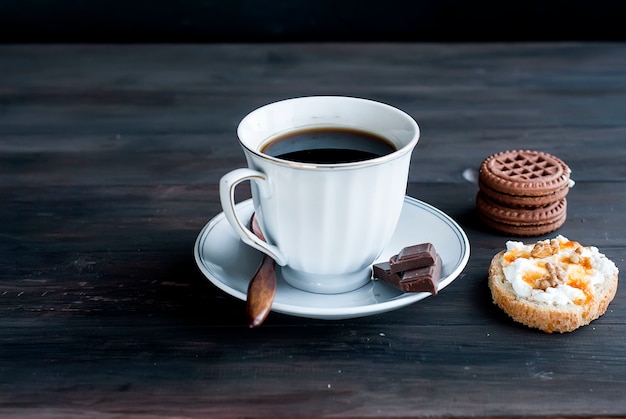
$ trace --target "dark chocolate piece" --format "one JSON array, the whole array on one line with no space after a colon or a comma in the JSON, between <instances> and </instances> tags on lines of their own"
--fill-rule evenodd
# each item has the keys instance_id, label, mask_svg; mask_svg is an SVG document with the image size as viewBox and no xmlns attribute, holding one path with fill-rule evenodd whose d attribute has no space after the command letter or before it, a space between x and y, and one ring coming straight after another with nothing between
<instances>
[{"instance_id":1,"label":"dark chocolate piece","mask_svg":"<svg viewBox=\"0 0 626 419\"><path fill-rule=\"evenodd\" d=\"M374 278L378 279L385 282L395 286L399 288L400 279L401 279L399 275L391 272L388 262L381 262L373 265L373 274Z\"/></svg>"},{"instance_id":2,"label":"dark chocolate piece","mask_svg":"<svg viewBox=\"0 0 626 419\"><path fill-rule=\"evenodd\" d=\"M390 268L393 273L397 273L418 268L434 265L437 254L434 247L431 243L423 243L403 248L397 255L392 256L389 261Z\"/></svg>"},{"instance_id":3,"label":"dark chocolate piece","mask_svg":"<svg viewBox=\"0 0 626 419\"><path fill-rule=\"evenodd\" d=\"M410 270L403 272L400 279L399 284L402 290L406 292L429 292L434 295L437 295L437 289L441 275L442 263L441 259L437 254L436 261L433 265Z\"/></svg>"},{"instance_id":4,"label":"dark chocolate piece","mask_svg":"<svg viewBox=\"0 0 626 419\"><path fill-rule=\"evenodd\" d=\"M389 262L383 262L373 265L373 276L377 279L389 284L404 292L429 292L434 295L437 295L437 290L441 274L442 264L441 258L437 255L434 265L413 269L400 273L392 273Z\"/></svg>"}]
</instances>

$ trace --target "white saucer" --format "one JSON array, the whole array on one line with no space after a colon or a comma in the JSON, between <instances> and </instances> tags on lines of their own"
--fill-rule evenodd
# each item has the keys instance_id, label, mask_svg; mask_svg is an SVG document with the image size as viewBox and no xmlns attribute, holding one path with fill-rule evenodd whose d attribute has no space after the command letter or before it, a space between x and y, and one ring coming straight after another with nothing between
<instances>
[{"instance_id":1,"label":"white saucer","mask_svg":"<svg viewBox=\"0 0 626 419\"><path fill-rule=\"evenodd\" d=\"M323 319L344 319L376 314L400 308L428 297L430 293L404 293L384 283L374 280L355 291L332 295L311 293L293 288L279 276L272 311L303 317ZM411 197L406 197L398 226L390 242L376 262L387 260L404 247L424 242L432 242L444 262L439 287L440 291L457 278L468 262L470 251L469 242L465 233L451 218L437 208ZM242 243L221 212L203 228L196 241L194 251L196 261L201 271L212 283L225 292L245 301L249 281L256 271L262 259L261 253ZM247 200L238 204L236 210L242 219L249 219L253 211L252 200Z\"/></svg>"}]
</instances>

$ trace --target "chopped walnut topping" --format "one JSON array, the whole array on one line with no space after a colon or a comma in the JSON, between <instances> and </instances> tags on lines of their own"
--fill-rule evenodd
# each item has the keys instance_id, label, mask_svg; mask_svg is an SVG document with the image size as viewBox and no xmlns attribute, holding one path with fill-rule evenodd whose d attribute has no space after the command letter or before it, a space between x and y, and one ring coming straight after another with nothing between
<instances>
[{"instance_id":1,"label":"chopped walnut topping","mask_svg":"<svg viewBox=\"0 0 626 419\"><path fill-rule=\"evenodd\" d=\"M542 278L538 280L536 288L540 289L543 291L550 287L550 283L546 278Z\"/></svg>"},{"instance_id":2,"label":"chopped walnut topping","mask_svg":"<svg viewBox=\"0 0 626 419\"><path fill-rule=\"evenodd\" d=\"M555 283L554 287L555 286L561 283L564 283L566 279L566 275L564 270L558 265L555 265L551 263L546 263L546 268L550 277L551 283Z\"/></svg>"},{"instance_id":3,"label":"chopped walnut topping","mask_svg":"<svg viewBox=\"0 0 626 419\"><path fill-rule=\"evenodd\" d=\"M578 264L580 261L580 257L579 253L575 252L569 255L569 262L573 264Z\"/></svg>"},{"instance_id":4,"label":"chopped walnut topping","mask_svg":"<svg viewBox=\"0 0 626 419\"><path fill-rule=\"evenodd\" d=\"M564 270L558 265L553 264L548 262L546 265L547 275L544 277L539 279L537 283L537 287L545 291L549 287L556 287L559 285L564 283L566 279L566 274Z\"/></svg>"},{"instance_id":5,"label":"chopped walnut topping","mask_svg":"<svg viewBox=\"0 0 626 419\"><path fill-rule=\"evenodd\" d=\"M542 242L537 242L533 247L530 253L531 258L532 257L541 258L549 256L552 254L550 249L549 244Z\"/></svg>"},{"instance_id":6,"label":"chopped walnut topping","mask_svg":"<svg viewBox=\"0 0 626 419\"><path fill-rule=\"evenodd\" d=\"M534 245L530 253L530 257L542 258L550 256L555 254L559 252L560 248L558 241L553 239L548 242L543 242L545 241L538 242Z\"/></svg>"},{"instance_id":7,"label":"chopped walnut topping","mask_svg":"<svg viewBox=\"0 0 626 419\"><path fill-rule=\"evenodd\" d=\"M566 274L564 270L558 265L548 262L545 266L547 271L546 276L538 279L536 283L537 288L545 291L548 287L556 287L559 285L564 283L566 279Z\"/></svg>"}]
</instances>

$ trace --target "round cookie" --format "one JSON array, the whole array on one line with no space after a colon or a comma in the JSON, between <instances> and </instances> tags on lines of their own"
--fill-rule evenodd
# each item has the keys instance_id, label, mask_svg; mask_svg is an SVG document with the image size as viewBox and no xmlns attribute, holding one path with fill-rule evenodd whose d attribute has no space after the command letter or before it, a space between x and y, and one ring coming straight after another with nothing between
<instances>
[{"instance_id":1,"label":"round cookie","mask_svg":"<svg viewBox=\"0 0 626 419\"><path fill-rule=\"evenodd\" d=\"M563 161L556 157L547 153L528 150L509 150L492 155L482 162L479 172L479 179L483 185L502 194L515 196L534 197L550 195L562 190L567 191L569 180L569 168Z\"/></svg>"},{"instance_id":2,"label":"round cookie","mask_svg":"<svg viewBox=\"0 0 626 419\"><path fill-rule=\"evenodd\" d=\"M513 225L544 224L550 223L560 218L566 212L567 204L566 198L557 201L545 206L530 209L520 208L512 208L500 205L485 198L481 191L476 195L476 204L480 212L484 215L495 221Z\"/></svg>"},{"instance_id":3,"label":"round cookie","mask_svg":"<svg viewBox=\"0 0 626 419\"><path fill-rule=\"evenodd\" d=\"M485 224L494 229L507 234L519 236L535 236L545 234L553 231L559 228L564 224L566 217L567 202L565 198L559 200L546 206L534 208L512 208L499 205L485 198L481 191L476 195L476 203L479 213L481 219Z\"/></svg>"},{"instance_id":4,"label":"round cookie","mask_svg":"<svg viewBox=\"0 0 626 419\"><path fill-rule=\"evenodd\" d=\"M560 200L566 197L569 191L569 186L567 185L552 193L540 196L529 196L505 194L506 193L499 192L489 187L481 180L479 180L478 185L480 190L486 198L494 202L513 208L531 208L544 206Z\"/></svg>"},{"instance_id":5,"label":"round cookie","mask_svg":"<svg viewBox=\"0 0 626 419\"><path fill-rule=\"evenodd\" d=\"M546 224L536 224L516 225L499 222L490 219L481 214L480 215L481 221L490 228L512 236L527 237L543 235L556 230L562 226L565 222L566 218L565 214L560 218Z\"/></svg>"},{"instance_id":6,"label":"round cookie","mask_svg":"<svg viewBox=\"0 0 626 419\"><path fill-rule=\"evenodd\" d=\"M533 236L545 234L554 231L563 225L566 219L567 204L566 199L570 186L570 169L562 160L548 153L529 150L508 150L491 155L483 161L479 169L478 182L479 190L476 197L476 204L481 220L491 228L510 235L525 236Z\"/></svg>"}]
</instances>

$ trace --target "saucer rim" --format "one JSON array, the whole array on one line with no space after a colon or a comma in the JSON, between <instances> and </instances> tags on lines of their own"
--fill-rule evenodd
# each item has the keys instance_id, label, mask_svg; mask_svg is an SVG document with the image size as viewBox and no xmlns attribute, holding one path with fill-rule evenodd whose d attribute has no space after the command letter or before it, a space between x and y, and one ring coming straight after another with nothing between
<instances>
[{"instance_id":1,"label":"saucer rim","mask_svg":"<svg viewBox=\"0 0 626 419\"><path fill-rule=\"evenodd\" d=\"M397 295L382 301L358 306L340 307L316 307L288 304L281 302L274 301L271 311L299 317L333 320L362 317L386 312L404 307L431 296L428 292L412 293L403 293L399 290ZM404 200L404 205L410 205L430 212L447 224L450 229L454 231L461 245L461 250L458 261L451 272L439 282L438 291L442 290L453 282L461 273L469 261L470 251L470 245L466 234L460 226L446 213L430 204L407 195ZM202 254L203 244L211 231L219 224L226 221L223 211L211 219L201 230L195 242L194 249L194 255L196 263L207 280L224 292L242 301L246 301L247 294L231 286L205 265ZM236 208L241 211L247 210L253 206L252 199L248 199L236 204ZM362 287L389 287L389 285L373 280ZM324 296L297 289L299 293L315 295L318 299ZM286 282L279 281L277 287L291 287ZM359 290L355 290L335 295L349 295Z\"/></svg>"}]
</instances>

